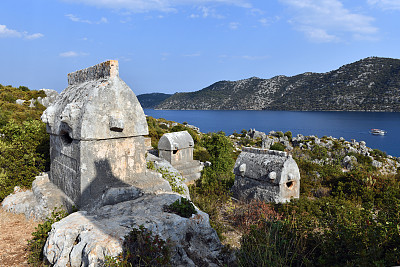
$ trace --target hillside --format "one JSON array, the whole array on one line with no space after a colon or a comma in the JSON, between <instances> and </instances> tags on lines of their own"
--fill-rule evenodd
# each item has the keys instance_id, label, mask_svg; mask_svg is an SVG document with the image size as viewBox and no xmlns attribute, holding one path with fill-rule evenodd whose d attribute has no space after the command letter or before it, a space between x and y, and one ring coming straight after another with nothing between
<instances>
[{"instance_id":1,"label":"hillside","mask_svg":"<svg viewBox=\"0 0 400 267\"><path fill-rule=\"evenodd\" d=\"M325 73L305 73L290 77L280 75L267 80L255 77L237 81L219 81L199 91L187 93L177 93L156 106L157 109L212 109L217 110L221 109L228 110L317 110L384 111L400 111L400 59L369 57L353 63L343 66L338 69Z\"/></svg>"},{"instance_id":2,"label":"hillside","mask_svg":"<svg viewBox=\"0 0 400 267\"><path fill-rule=\"evenodd\" d=\"M148 94L142 94L137 96L138 99L143 109L144 108L153 108L160 104L163 101L169 97L173 95L172 94L156 93L150 93Z\"/></svg>"}]
</instances>

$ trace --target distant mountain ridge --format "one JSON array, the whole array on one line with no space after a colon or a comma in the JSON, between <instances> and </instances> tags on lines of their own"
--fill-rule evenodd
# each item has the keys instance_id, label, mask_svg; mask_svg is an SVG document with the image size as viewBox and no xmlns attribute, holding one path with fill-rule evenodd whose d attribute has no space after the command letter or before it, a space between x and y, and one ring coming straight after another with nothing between
<instances>
[{"instance_id":1,"label":"distant mountain ridge","mask_svg":"<svg viewBox=\"0 0 400 267\"><path fill-rule=\"evenodd\" d=\"M172 94L156 93L149 93L147 94L142 94L137 96L138 99L143 109L144 108L153 108L160 104L163 101L171 96L172 96Z\"/></svg>"},{"instance_id":2,"label":"distant mountain ridge","mask_svg":"<svg viewBox=\"0 0 400 267\"><path fill-rule=\"evenodd\" d=\"M268 79L254 77L247 79L235 81L219 81L201 90L187 93L176 93L155 106L156 109L231 110L316 110L327 111L331 110L350 111L400 111L400 59L369 57L350 64L345 65L336 70L325 73L313 73L309 72L289 77L281 75Z\"/></svg>"}]
</instances>

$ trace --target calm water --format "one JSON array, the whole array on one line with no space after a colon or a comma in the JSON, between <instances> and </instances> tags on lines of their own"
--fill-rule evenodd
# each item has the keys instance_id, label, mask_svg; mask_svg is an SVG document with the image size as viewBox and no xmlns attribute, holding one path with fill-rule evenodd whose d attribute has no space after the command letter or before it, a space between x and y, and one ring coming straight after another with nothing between
<instances>
[{"instance_id":1,"label":"calm water","mask_svg":"<svg viewBox=\"0 0 400 267\"><path fill-rule=\"evenodd\" d=\"M200 128L201 132L216 132L221 130L228 134L232 134L235 130L239 132L243 129L247 130L251 128L268 133L270 130L281 131L292 131L293 135L301 134L308 135L343 137L347 140L356 139L358 142L362 140L366 142L368 147L377 148L393 156L400 157L400 139L397 137L400 132L400 113L374 112L310 112L288 111L257 111L193 110L160 110L144 109L145 114L157 118L163 118L181 123L185 121ZM388 133L384 136L374 136L369 133L370 128L377 128L386 130Z\"/></svg>"}]
</instances>

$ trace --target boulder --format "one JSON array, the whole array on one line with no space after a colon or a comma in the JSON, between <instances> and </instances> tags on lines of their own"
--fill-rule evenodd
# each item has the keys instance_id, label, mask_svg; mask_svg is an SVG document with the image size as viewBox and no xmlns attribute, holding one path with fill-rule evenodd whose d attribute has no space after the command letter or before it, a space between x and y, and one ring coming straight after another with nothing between
<instances>
[{"instance_id":1,"label":"boulder","mask_svg":"<svg viewBox=\"0 0 400 267\"><path fill-rule=\"evenodd\" d=\"M354 156L346 156L342 161L342 166L347 169L350 170L354 169L355 165L356 167L357 162L357 158Z\"/></svg>"},{"instance_id":2,"label":"boulder","mask_svg":"<svg viewBox=\"0 0 400 267\"><path fill-rule=\"evenodd\" d=\"M137 199L103 207L91 213L83 211L74 213L54 224L44 248L44 257L54 266L98 266L103 264L106 255L115 256L122 252L124 237L135 227L142 225L147 229L158 235L164 240L171 239L171 254L172 266L221 266L223 254L221 252L222 246L214 229L210 227L208 215L197 209L197 214L193 214L191 218L185 218L178 215L164 211L164 205L169 205L181 197L176 194L162 194L160 195L145 195Z\"/></svg>"},{"instance_id":3,"label":"boulder","mask_svg":"<svg viewBox=\"0 0 400 267\"><path fill-rule=\"evenodd\" d=\"M13 193L6 197L2 202L2 206L6 211L14 213L25 214L26 219L31 219L39 221L46 219L46 217L50 216L52 211L56 208L62 207L71 213L73 206L73 201L52 183L50 181L47 174L43 174L42 176L37 176L32 185L32 190L21 191L17 186Z\"/></svg>"},{"instance_id":4,"label":"boulder","mask_svg":"<svg viewBox=\"0 0 400 267\"><path fill-rule=\"evenodd\" d=\"M372 166L377 168L381 168L383 164L381 164L383 163L374 159L372 162Z\"/></svg>"},{"instance_id":5,"label":"boulder","mask_svg":"<svg viewBox=\"0 0 400 267\"><path fill-rule=\"evenodd\" d=\"M38 102L47 108L48 107L53 104L58 96L59 95L57 91L50 89L41 89L38 91L44 91L46 95L46 97L38 97L37 100Z\"/></svg>"}]
</instances>

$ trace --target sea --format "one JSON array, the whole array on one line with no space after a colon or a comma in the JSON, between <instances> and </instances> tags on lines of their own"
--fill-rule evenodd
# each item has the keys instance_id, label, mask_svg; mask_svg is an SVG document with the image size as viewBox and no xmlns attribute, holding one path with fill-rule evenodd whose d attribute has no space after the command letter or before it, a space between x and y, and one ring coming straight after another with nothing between
<instances>
[{"instance_id":1,"label":"sea","mask_svg":"<svg viewBox=\"0 0 400 267\"><path fill-rule=\"evenodd\" d=\"M244 128L245 130L254 129L267 133L271 131L291 131L294 137L298 134L307 135L314 135L319 137L330 136L338 138L342 137L349 141L354 138L357 141L365 141L368 147L386 152L389 155L400 157L400 112L353 112L331 111L272 111L234 110L162 110L144 109L145 114L157 118L162 118L181 123L186 122L189 124L199 127L202 133L224 131L228 136L234 132L240 133ZM388 133L384 136L376 136L369 133L372 128L383 129Z\"/></svg>"}]
</instances>

